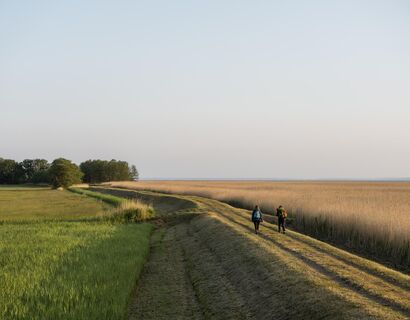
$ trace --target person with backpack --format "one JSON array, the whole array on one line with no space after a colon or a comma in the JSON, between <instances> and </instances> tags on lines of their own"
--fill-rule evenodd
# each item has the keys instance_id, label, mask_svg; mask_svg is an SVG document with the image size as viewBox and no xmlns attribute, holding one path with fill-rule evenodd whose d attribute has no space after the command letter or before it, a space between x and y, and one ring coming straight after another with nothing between
<instances>
[{"instance_id":1,"label":"person with backpack","mask_svg":"<svg viewBox=\"0 0 410 320\"><path fill-rule=\"evenodd\" d=\"M257 204L252 212L252 214L251 219L254 224L255 230L255 234L258 234L259 232L259 224L264 221L263 220L262 213Z\"/></svg>"},{"instance_id":2,"label":"person with backpack","mask_svg":"<svg viewBox=\"0 0 410 320\"><path fill-rule=\"evenodd\" d=\"M285 222L287 217L287 213L285 209L284 209L282 205L280 205L277 209L277 213L276 213L278 220L278 232L281 232L281 227L283 231L284 234L285 232Z\"/></svg>"}]
</instances>

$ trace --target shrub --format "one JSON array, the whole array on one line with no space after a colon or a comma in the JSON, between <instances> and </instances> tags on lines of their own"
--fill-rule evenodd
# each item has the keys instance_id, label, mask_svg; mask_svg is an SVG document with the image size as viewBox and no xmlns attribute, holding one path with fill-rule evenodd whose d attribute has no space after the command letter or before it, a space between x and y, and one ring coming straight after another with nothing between
<instances>
[{"instance_id":1,"label":"shrub","mask_svg":"<svg viewBox=\"0 0 410 320\"><path fill-rule=\"evenodd\" d=\"M135 200L124 200L120 205L113 209L109 211L106 217L109 221L122 222L141 222L153 218L155 215L154 209L149 205L147 205Z\"/></svg>"}]
</instances>

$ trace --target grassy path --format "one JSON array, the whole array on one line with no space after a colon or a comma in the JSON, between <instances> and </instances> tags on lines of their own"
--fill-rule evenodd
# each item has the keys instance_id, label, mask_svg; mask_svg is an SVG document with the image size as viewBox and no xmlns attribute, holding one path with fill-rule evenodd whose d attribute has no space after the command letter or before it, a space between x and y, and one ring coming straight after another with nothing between
<instances>
[{"instance_id":1,"label":"grassy path","mask_svg":"<svg viewBox=\"0 0 410 320\"><path fill-rule=\"evenodd\" d=\"M410 319L410 277L406 275L296 232L288 231L286 235L279 234L274 225L265 222L261 227L261 234L254 235L249 212L213 200L191 196L174 196L181 200L185 200L197 206L188 210L197 213L192 218L157 231L153 244L153 252L138 287L138 291L131 310L131 319L165 319L169 318L188 319L374 319ZM172 214L172 210L168 210L167 215ZM149 197L150 193L146 192L144 196ZM158 236L164 231L163 237Z\"/></svg>"},{"instance_id":2,"label":"grassy path","mask_svg":"<svg viewBox=\"0 0 410 320\"><path fill-rule=\"evenodd\" d=\"M188 276L181 240L186 229L186 224L181 224L164 230L158 230L153 236L151 247L151 255L138 286L136 294L130 306L129 313L129 319L201 319L201 312L190 280Z\"/></svg>"}]
</instances>

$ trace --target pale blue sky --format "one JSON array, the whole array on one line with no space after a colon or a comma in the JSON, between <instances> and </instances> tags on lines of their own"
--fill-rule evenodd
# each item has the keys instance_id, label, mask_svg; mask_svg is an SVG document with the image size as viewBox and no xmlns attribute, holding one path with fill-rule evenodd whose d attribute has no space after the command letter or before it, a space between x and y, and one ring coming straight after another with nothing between
<instances>
[{"instance_id":1,"label":"pale blue sky","mask_svg":"<svg viewBox=\"0 0 410 320\"><path fill-rule=\"evenodd\" d=\"M122 159L136 164L144 178L373 178L410 176L410 1L222 1L0 1L0 157L19 159L38 157L52 159L61 156L80 162L89 158Z\"/></svg>"}]
</instances>

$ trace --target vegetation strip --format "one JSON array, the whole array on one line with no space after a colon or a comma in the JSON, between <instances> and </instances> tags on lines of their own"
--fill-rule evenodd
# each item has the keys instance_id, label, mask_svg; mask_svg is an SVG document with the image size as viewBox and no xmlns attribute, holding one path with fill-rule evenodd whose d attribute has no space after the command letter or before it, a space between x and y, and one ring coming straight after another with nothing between
<instances>
[{"instance_id":1,"label":"vegetation strip","mask_svg":"<svg viewBox=\"0 0 410 320\"><path fill-rule=\"evenodd\" d=\"M114 206L118 206L125 201L125 200L126 199L115 196L101 193L97 192L91 191L81 188L70 187L68 190L75 193L85 195L94 198L98 199Z\"/></svg>"}]
</instances>

